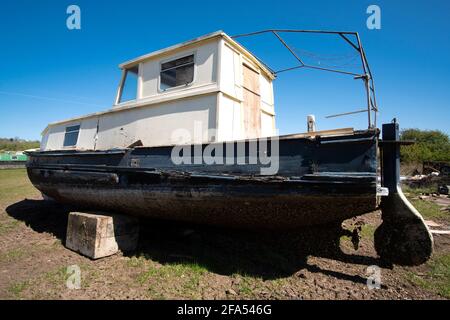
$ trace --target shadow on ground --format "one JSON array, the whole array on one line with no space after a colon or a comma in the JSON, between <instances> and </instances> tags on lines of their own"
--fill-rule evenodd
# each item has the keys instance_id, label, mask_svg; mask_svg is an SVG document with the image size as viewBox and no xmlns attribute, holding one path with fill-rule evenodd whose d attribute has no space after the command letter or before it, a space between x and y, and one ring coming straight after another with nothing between
<instances>
[{"instance_id":1,"label":"shadow on ground","mask_svg":"<svg viewBox=\"0 0 450 320\"><path fill-rule=\"evenodd\" d=\"M366 265L382 265L378 259L367 256L345 254L340 250L339 243L342 232L341 224L306 228L288 232L258 232L242 230L234 230L188 224L186 223L146 220L141 222L141 229L138 249L134 252L125 255L144 257L163 264L176 263L197 263L212 272L224 275L242 274L269 279L288 277L303 269L316 273L322 273L337 278L362 283L367 283L365 278L331 270L327 270L315 265L311 265L307 263L308 256L324 257L348 263ZM24 200L8 206L5 211L13 218L23 221L36 232L49 232L65 243L67 218L70 208L51 202L39 200Z\"/></svg>"}]
</instances>

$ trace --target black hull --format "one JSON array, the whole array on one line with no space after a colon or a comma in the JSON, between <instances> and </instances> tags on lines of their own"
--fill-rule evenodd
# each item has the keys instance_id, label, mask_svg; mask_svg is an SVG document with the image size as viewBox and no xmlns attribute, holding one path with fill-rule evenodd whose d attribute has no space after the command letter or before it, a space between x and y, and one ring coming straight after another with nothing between
<instances>
[{"instance_id":1,"label":"black hull","mask_svg":"<svg viewBox=\"0 0 450 320\"><path fill-rule=\"evenodd\" d=\"M62 152L32 152L27 167L30 180L43 193L59 202L87 210L101 210L118 212L136 216L176 220L236 227L281 229L335 222L376 210L378 205L377 196L377 131L364 131L350 135L317 139L285 137L279 139L279 169L276 175L268 176L260 175L261 164L230 165L218 164L173 164L170 157L172 147L137 148L125 150L86 152L66 151ZM236 141L219 145L236 146ZM245 144L249 149L248 140Z\"/></svg>"}]
</instances>

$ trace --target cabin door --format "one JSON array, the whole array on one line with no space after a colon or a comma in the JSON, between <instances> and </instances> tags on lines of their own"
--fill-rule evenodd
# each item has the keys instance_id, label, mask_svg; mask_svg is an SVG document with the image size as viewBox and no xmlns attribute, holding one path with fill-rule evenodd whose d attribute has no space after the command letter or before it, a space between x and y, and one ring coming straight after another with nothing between
<instances>
[{"instance_id":1,"label":"cabin door","mask_svg":"<svg viewBox=\"0 0 450 320\"><path fill-rule=\"evenodd\" d=\"M259 74L248 66L243 63L243 98L244 124L245 138L253 138L260 137L261 133L261 105L260 89Z\"/></svg>"}]
</instances>

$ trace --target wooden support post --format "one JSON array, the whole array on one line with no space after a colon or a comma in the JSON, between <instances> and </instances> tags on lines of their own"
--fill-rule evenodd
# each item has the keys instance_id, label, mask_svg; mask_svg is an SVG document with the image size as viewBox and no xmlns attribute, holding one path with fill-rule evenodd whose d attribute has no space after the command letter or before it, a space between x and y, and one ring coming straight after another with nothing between
<instances>
[{"instance_id":1,"label":"wooden support post","mask_svg":"<svg viewBox=\"0 0 450 320\"><path fill-rule=\"evenodd\" d=\"M100 213L95 214L79 212L70 212L68 220L66 243L66 247L82 254L92 259L96 259L112 255L120 250L124 252L135 250L137 245L139 232L139 226L137 220L131 217L116 214Z\"/></svg>"}]
</instances>

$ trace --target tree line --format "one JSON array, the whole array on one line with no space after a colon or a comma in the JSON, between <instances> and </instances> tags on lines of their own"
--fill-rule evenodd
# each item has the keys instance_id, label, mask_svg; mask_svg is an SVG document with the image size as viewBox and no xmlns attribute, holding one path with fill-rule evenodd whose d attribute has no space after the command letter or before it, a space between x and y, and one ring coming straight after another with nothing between
<instances>
[{"instance_id":1,"label":"tree line","mask_svg":"<svg viewBox=\"0 0 450 320\"><path fill-rule=\"evenodd\" d=\"M29 149L39 148L41 142L37 141L33 141L25 140L15 137L17 138L0 138L0 151L23 151Z\"/></svg>"},{"instance_id":2,"label":"tree line","mask_svg":"<svg viewBox=\"0 0 450 320\"><path fill-rule=\"evenodd\" d=\"M405 163L421 163L430 161L443 162L450 162L450 142L449 135L441 131L437 130L404 129L401 133L401 140L410 140L415 141L415 144L408 146L401 146L401 161Z\"/></svg>"}]
</instances>

